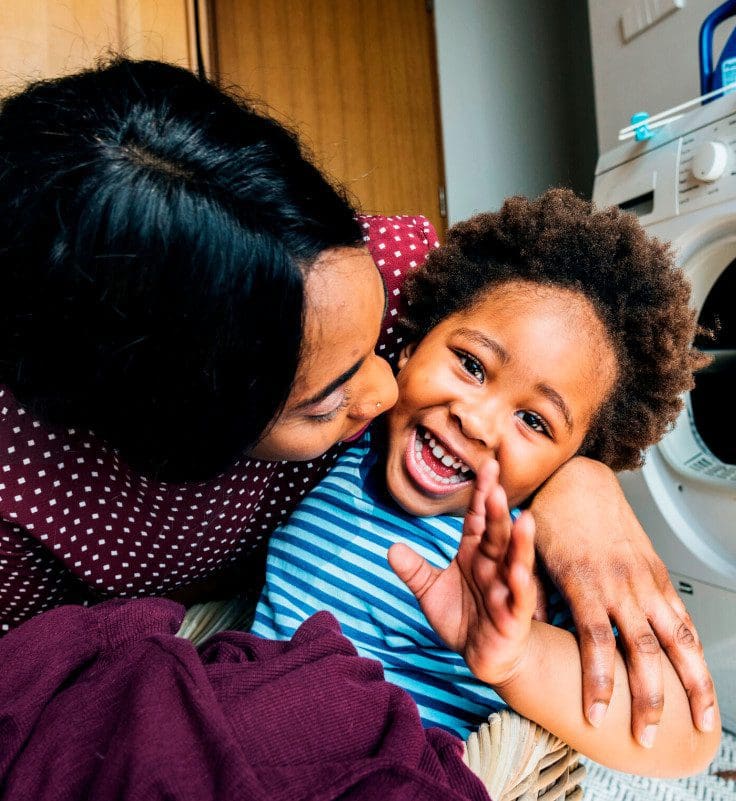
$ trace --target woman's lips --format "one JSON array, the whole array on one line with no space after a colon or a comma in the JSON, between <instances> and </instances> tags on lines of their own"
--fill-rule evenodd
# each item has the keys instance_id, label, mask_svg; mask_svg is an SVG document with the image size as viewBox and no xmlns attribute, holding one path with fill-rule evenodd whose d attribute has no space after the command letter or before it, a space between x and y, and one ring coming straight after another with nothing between
<instances>
[{"instance_id":1,"label":"woman's lips","mask_svg":"<svg viewBox=\"0 0 736 801\"><path fill-rule=\"evenodd\" d=\"M419 441L420 448L418 454L418 430L414 428L404 453L404 462L406 470L413 481L423 493L438 496L445 496L463 488L472 481L472 472L467 479L452 480L452 476L458 476L457 471L450 470L439 462L435 471L430 463L431 451L428 444Z\"/></svg>"},{"instance_id":2,"label":"woman's lips","mask_svg":"<svg viewBox=\"0 0 736 801\"><path fill-rule=\"evenodd\" d=\"M344 438L342 441L345 442L353 442L359 439L365 432L368 428L371 423L367 424L356 433L349 437Z\"/></svg>"}]
</instances>

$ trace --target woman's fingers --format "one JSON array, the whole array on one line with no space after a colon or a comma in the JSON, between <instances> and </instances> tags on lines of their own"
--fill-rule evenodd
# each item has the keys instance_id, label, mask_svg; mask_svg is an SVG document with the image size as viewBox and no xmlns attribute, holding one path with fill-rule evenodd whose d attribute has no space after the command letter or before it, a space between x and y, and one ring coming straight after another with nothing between
<instances>
[{"instance_id":1,"label":"woman's fingers","mask_svg":"<svg viewBox=\"0 0 736 801\"><path fill-rule=\"evenodd\" d=\"M579 642L583 682L583 710L586 717L593 726L597 727L601 725L609 706L613 690L616 647L616 640L612 629L607 610L595 592L589 592L586 597L581 593L571 608Z\"/></svg>"},{"instance_id":2,"label":"woman's fingers","mask_svg":"<svg viewBox=\"0 0 736 801\"><path fill-rule=\"evenodd\" d=\"M625 651L631 700L632 734L641 745L648 748L653 746L664 705L662 659L660 643L653 631L645 614L637 604L631 601L621 605L615 612L613 619L619 629L619 638Z\"/></svg>"},{"instance_id":3,"label":"woman's fingers","mask_svg":"<svg viewBox=\"0 0 736 801\"><path fill-rule=\"evenodd\" d=\"M712 731L715 724L715 694L713 682L705 663L702 647L691 619L683 606L683 616L679 615L670 603L664 598L649 610L649 619L651 627L667 657L673 666L688 696L693 724L703 732Z\"/></svg>"}]
</instances>

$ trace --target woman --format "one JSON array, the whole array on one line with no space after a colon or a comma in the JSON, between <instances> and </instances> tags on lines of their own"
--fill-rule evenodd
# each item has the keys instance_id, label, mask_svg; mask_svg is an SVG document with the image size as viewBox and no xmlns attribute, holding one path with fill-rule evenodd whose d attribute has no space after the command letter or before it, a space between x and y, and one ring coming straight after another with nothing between
<instances>
[{"instance_id":1,"label":"woman","mask_svg":"<svg viewBox=\"0 0 736 801\"><path fill-rule=\"evenodd\" d=\"M387 361L398 343L392 329L403 271L419 266L437 238L422 218L367 218L357 222L352 207L304 157L295 138L281 126L181 69L153 62L119 61L106 68L32 86L5 102L0 113L0 339L0 448L3 471L0 481L0 620L6 629L51 606L75 600L171 593L210 580L222 585L225 568L257 576L268 535L332 463L341 442L352 438L395 401L396 387ZM657 722L662 706L659 640L688 690L696 725L713 702L713 690L692 623L609 471L580 457L556 474L534 500L541 558L572 606L584 652L584 708L593 726L601 721L611 694L614 644L609 615L619 628L630 671L635 730ZM575 512L565 503L574 490Z\"/></svg>"}]
</instances>

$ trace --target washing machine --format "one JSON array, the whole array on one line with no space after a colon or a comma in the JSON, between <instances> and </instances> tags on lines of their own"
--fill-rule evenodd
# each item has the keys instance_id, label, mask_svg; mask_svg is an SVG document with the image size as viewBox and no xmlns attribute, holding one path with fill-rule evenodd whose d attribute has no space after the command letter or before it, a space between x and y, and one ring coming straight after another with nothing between
<instances>
[{"instance_id":1,"label":"washing machine","mask_svg":"<svg viewBox=\"0 0 736 801\"><path fill-rule=\"evenodd\" d=\"M692 300L702 325L714 333L712 338L698 337L697 344L713 356L712 365L696 375L696 387L687 395L681 416L662 441L647 452L643 468L620 474L625 493L670 572L673 582L695 621L717 689L724 726L736 732L736 92L700 108L660 129L650 141L625 143L600 157L596 170L593 198L598 207L616 205L637 215L649 233L672 243L678 262L692 283Z\"/></svg>"}]
</instances>

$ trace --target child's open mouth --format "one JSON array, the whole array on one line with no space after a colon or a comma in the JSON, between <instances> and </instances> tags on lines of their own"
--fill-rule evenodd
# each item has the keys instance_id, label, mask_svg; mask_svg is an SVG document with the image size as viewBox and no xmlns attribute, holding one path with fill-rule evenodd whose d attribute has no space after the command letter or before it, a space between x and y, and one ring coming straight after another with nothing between
<instances>
[{"instance_id":1,"label":"child's open mouth","mask_svg":"<svg viewBox=\"0 0 736 801\"><path fill-rule=\"evenodd\" d=\"M421 426L417 426L407 446L405 453L405 465L411 477L422 491L435 495L444 495L454 492L462 486L471 482L475 477L474 471L457 456L453 454L445 443L440 440L431 432Z\"/></svg>"}]
</instances>

